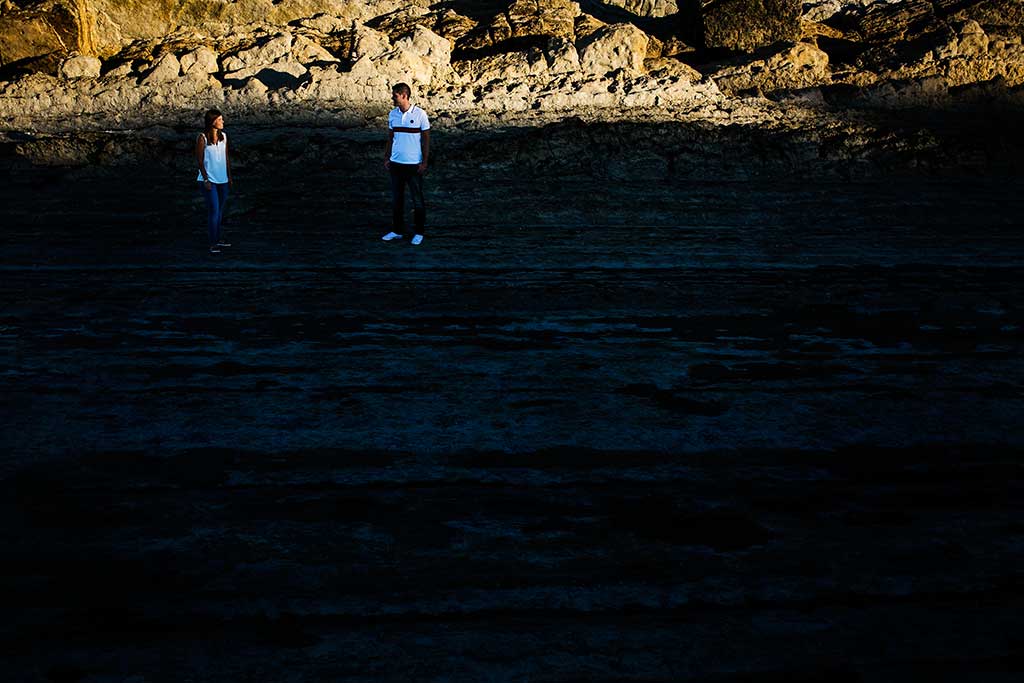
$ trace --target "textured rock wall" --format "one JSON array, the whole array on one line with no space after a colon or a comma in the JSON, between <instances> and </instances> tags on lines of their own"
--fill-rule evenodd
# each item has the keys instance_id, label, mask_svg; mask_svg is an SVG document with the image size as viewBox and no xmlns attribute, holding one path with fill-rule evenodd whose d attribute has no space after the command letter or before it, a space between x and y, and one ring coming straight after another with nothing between
<instances>
[{"instance_id":1,"label":"textured rock wall","mask_svg":"<svg viewBox=\"0 0 1024 683\"><path fill-rule=\"evenodd\" d=\"M702 15L704 46L711 48L724 48L742 51L749 51L781 41L794 41L799 38L801 25L801 5L799 0L702 0Z\"/></svg>"},{"instance_id":2,"label":"textured rock wall","mask_svg":"<svg viewBox=\"0 0 1024 683\"><path fill-rule=\"evenodd\" d=\"M254 118L357 121L380 113L392 82L409 81L436 112L459 116L470 111L477 120L531 112L548 119L583 113L599 118L695 116L727 122L749 100L803 108L887 107L1020 106L1024 81L1024 4L1019 0L857 0L808 3L804 16L796 0L693 0L689 2L566 0L453 0L449 2L378 0L240 0L233 2L150 0L41 0L14 5L7 2L0 17L0 111L9 127L124 124L130 121L174 121L215 104Z\"/></svg>"}]
</instances>

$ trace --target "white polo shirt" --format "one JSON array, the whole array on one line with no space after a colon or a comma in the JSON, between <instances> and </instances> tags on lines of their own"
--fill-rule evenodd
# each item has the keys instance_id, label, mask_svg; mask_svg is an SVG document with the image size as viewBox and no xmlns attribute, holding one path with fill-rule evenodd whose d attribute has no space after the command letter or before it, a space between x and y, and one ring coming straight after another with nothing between
<instances>
[{"instance_id":1,"label":"white polo shirt","mask_svg":"<svg viewBox=\"0 0 1024 683\"><path fill-rule=\"evenodd\" d=\"M397 106L390 112L388 120L389 129L395 131L394 136L390 161L403 164L418 164L422 162L421 131L430 129L429 119L425 112L417 106L413 105L404 114ZM416 129L416 132L408 132L395 129Z\"/></svg>"}]
</instances>

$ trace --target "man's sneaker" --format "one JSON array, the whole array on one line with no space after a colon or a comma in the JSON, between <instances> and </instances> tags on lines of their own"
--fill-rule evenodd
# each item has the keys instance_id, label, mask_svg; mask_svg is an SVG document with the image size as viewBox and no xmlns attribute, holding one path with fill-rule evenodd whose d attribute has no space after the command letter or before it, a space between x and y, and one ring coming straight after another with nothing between
<instances>
[{"instance_id":1,"label":"man's sneaker","mask_svg":"<svg viewBox=\"0 0 1024 683\"><path fill-rule=\"evenodd\" d=\"M413 245L419 245L423 240L423 235L419 234L415 234L411 241L412 246Z\"/></svg>"},{"instance_id":2,"label":"man's sneaker","mask_svg":"<svg viewBox=\"0 0 1024 683\"><path fill-rule=\"evenodd\" d=\"M210 247L209 252L209 253L214 254L221 253L221 251L218 247L218 246L215 245Z\"/></svg>"},{"instance_id":3,"label":"man's sneaker","mask_svg":"<svg viewBox=\"0 0 1024 683\"><path fill-rule=\"evenodd\" d=\"M382 240L386 241L390 241L396 239L401 239L403 236L392 231L383 236Z\"/></svg>"},{"instance_id":4,"label":"man's sneaker","mask_svg":"<svg viewBox=\"0 0 1024 683\"><path fill-rule=\"evenodd\" d=\"M226 242L218 242L216 246L219 247L231 247L231 244Z\"/></svg>"}]
</instances>

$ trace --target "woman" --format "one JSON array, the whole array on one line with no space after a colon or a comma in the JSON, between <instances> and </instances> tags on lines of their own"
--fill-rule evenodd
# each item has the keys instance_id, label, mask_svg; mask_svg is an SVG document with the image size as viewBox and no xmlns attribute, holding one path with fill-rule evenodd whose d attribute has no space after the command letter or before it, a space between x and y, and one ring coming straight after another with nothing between
<instances>
[{"instance_id":1,"label":"woman","mask_svg":"<svg viewBox=\"0 0 1024 683\"><path fill-rule=\"evenodd\" d=\"M229 189L232 184L230 162L227 146L227 138L223 131L224 123L223 115L217 109L211 109L205 113L205 131L198 136L195 150L195 154L199 169L198 184L207 206L208 228L210 253L220 253L220 248L230 246L228 243L221 241L221 226Z\"/></svg>"}]
</instances>

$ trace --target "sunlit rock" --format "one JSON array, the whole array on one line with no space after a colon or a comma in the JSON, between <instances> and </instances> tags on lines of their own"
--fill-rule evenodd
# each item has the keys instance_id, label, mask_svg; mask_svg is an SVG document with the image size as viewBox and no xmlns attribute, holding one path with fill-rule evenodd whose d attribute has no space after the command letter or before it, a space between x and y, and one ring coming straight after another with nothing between
<instances>
[{"instance_id":1,"label":"sunlit rock","mask_svg":"<svg viewBox=\"0 0 1024 683\"><path fill-rule=\"evenodd\" d=\"M623 9L632 14L638 17L664 17L673 15L678 13L680 9L677 0L605 0L605 4Z\"/></svg>"},{"instance_id":2,"label":"sunlit rock","mask_svg":"<svg viewBox=\"0 0 1024 683\"><path fill-rule=\"evenodd\" d=\"M235 72L271 64L289 55L292 46L293 35L285 33L277 36L255 47L243 50L223 59L223 68L225 72Z\"/></svg>"},{"instance_id":3,"label":"sunlit rock","mask_svg":"<svg viewBox=\"0 0 1024 683\"><path fill-rule=\"evenodd\" d=\"M173 81L177 79L181 72L181 66L179 61L173 54L169 53L163 56L157 61L149 72L144 78L142 84L152 86Z\"/></svg>"},{"instance_id":4,"label":"sunlit rock","mask_svg":"<svg viewBox=\"0 0 1024 683\"><path fill-rule=\"evenodd\" d=\"M569 0L514 0L505 12L498 14L491 22L472 31L459 41L459 47L465 49L477 49L500 45L505 42L516 39L559 37L575 40L575 19L581 12L578 4Z\"/></svg>"},{"instance_id":5,"label":"sunlit rock","mask_svg":"<svg viewBox=\"0 0 1024 683\"><path fill-rule=\"evenodd\" d=\"M82 55L77 55L69 58L62 63L60 69L61 76L66 79L98 78L100 74L102 66L101 62L98 58Z\"/></svg>"},{"instance_id":6,"label":"sunlit rock","mask_svg":"<svg viewBox=\"0 0 1024 683\"><path fill-rule=\"evenodd\" d=\"M748 90L755 90L765 93L781 90L806 88L826 84L830 81L829 62L828 55L821 50L807 43L797 43L776 52L765 58L745 59L736 64L727 65L709 74L723 92L735 94Z\"/></svg>"},{"instance_id":7,"label":"sunlit rock","mask_svg":"<svg viewBox=\"0 0 1024 683\"><path fill-rule=\"evenodd\" d=\"M580 66L586 73L602 74L620 69L635 71L641 70L647 53L648 39L647 34L631 24L617 24L601 28L579 47Z\"/></svg>"},{"instance_id":8,"label":"sunlit rock","mask_svg":"<svg viewBox=\"0 0 1024 683\"><path fill-rule=\"evenodd\" d=\"M196 49L183 55L180 59L181 70L183 74L198 73L209 74L218 72L219 68L217 58L217 54L211 49L205 46Z\"/></svg>"}]
</instances>

